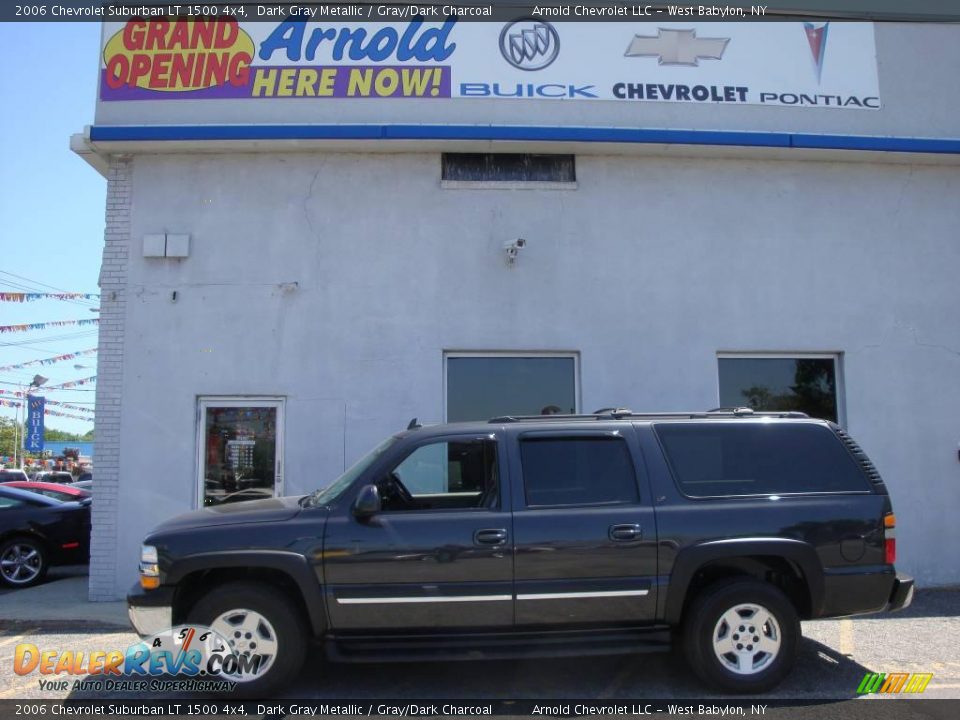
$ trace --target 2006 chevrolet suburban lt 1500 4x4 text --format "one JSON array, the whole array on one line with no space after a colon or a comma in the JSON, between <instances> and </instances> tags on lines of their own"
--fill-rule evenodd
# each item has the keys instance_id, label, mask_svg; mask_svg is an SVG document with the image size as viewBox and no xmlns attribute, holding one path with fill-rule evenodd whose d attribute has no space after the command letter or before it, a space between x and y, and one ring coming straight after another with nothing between
<instances>
[{"instance_id":1,"label":"2006 chevrolet suburban lt 1500 4x4 text","mask_svg":"<svg viewBox=\"0 0 960 720\"><path fill-rule=\"evenodd\" d=\"M326 488L303 497L286 497L207 508L170 519L148 535L142 550L141 583L127 596L132 623L144 637L187 622L213 627L238 655L261 654L258 670L237 671L245 692L264 694L298 674L310 640L322 641L330 659L356 661L636 652L670 648L671 641L681 642L690 666L709 685L732 692L763 692L781 681L795 663L801 620L903 608L912 600L913 580L895 573L894 515L886 487L868 457L839 426L794 412L768 413L740 410L640 415L623 409L576 416L500 417L487 422L412 427L384 441Z\"/></svg>"}]
</instances>

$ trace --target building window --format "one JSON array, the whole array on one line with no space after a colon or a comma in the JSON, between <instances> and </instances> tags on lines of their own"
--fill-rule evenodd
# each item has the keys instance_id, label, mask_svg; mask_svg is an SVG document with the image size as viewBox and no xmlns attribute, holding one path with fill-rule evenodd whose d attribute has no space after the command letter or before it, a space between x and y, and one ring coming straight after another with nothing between
<instances>
[{"instance_id":1,"label":"building window","mask_svg":"<svg viewBox=\"0 0 960 720\"><path fill-rule=\"evenodd\" d=\"M199 505L206 506L267 498L282 494L282 447L283 401L279 399L239 398L200 398L198 437L199 461Z\"/></svg>"},{"instance_id":2,"label":"building window","mask_svg":"<svg viewBox=\"0 0 960 720\"><path fill-rule=\"evenodd\" d=\"M513 183L564 184L576 184L575 159L574 155L551 154L489 153L443 153L441 165L441 180L445 183Z\"/></svg>"},{"instance_id":3,"label":"building window","mask_svg":"<svg viewBox=\"0 0 960 720\"><path fill-rule=\"evenodd\" d=\"M719 402L722 407L750 407L756 410L777 411L801 411L812 417L840 422L838 355L761 355L721 354L718 359L719 381Z\"/></svg>"},{"instance_id":4,"label":"building window","mask_svg":"<svg viewBox=\"0 0 960 720\"><path fill-rule=\"evenodd\" d=\"M448 353L446 357L446 418L448 422L487 420L493 417L507 415L570 414L577 412L578 384L578 357L574 354L504 354Z\"/></svg>"},{"instance_id":5,"label":"building window","mask_svg":"<svg viewBox=\"0 0 960 720\"><path fill-rule=\"evenodd\" d=\"M618 437L571 437L522 438L520 445L522 470L527 506L535 507L635 503L639 498L635 475L630 454L623 439Z\"/></svg>"}]
</instances>

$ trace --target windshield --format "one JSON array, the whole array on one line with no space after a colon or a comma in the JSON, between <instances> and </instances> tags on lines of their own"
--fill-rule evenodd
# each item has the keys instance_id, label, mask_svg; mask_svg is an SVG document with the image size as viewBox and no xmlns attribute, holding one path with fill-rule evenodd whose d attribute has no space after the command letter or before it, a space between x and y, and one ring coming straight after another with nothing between
<instances>
[{"instance_id":1,"label":"windshield","mask_svg":"<svg viewBox=\"0 0 960 720\"><path fill-rule=\"evenodd\" d=\"M390 437L382 442L348 469L330 485L313 493L309 498L309 505L324 505L334 502L354 480L368 468L396 441L396 437Z\"/></svg>"}]
</instances>

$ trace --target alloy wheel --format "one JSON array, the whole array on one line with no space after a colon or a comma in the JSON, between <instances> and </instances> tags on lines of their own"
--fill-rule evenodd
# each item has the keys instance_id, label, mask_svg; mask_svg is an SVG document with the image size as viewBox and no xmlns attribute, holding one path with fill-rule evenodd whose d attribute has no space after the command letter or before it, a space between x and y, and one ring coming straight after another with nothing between
<instances>
[{"instance_id":1,"label":"alloy wheel","mask_svg":"<svg viewBox=\"0 0 960 720\"><path fill-rule=\"evenodd\" d=\"M776 658L781 648L782 638L780 627L774 615L766 608L758 604L742 603L731 608L722 614L714 629L713 636L713 650L720 663L728 670L739 675L753 675L766 669Z\"/></svg>"}]
</instances>

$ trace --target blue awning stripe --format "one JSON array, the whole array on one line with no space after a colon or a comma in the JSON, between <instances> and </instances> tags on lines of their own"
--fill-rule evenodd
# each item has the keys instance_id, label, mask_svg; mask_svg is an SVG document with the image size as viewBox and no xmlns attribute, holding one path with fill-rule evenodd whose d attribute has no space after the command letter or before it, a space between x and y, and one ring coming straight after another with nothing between
<instances>
[{"instance_id":1,"label":"blue awning stripe","mask_svg":"<svg viewBox=\"0 0 960 720\"><path fill-rule=\"evenodd\" d=\"M222 125L92 126L89 139L94 142L296 140L431 140L446 141L465 140L494 141L623 143L821 149L890 152L960 154L960 139L946 139L880 136L700 130L647 129L588 127L559 127L491 125L364 125Z\"/></svg>"}]
</instances>

